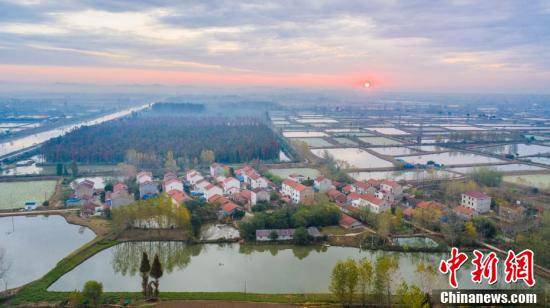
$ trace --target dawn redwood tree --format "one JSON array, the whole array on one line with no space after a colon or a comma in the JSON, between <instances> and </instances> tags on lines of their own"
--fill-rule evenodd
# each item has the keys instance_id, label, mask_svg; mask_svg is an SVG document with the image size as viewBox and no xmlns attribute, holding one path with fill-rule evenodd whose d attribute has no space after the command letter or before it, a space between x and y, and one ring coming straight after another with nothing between
<instances>
[{"instance_id":1,"label":"dawn redwood tree","mask_svg":"<svg viewBox=\"0 0 550 308\"><path fill-rule=\"evenodd\" d=\"M149 273L151 269L150 260L149 262L148 256L146 252L143 252L141 262L140 268L140 272L142 277L142 292L144 296L147 296L147 289L149 277Z\"/></svg>"},{"instance_id":2,"label":"dawn redwood tree","mask_svg":"<svg viewBox=\"0 0 550 308\"><path fill-rule=\"evenodd\" d=\"M162 277L163 273L162 265L161 264L158 255L155 255L153 263L151 268L150 275L151 277L155 279L154 284L155 287L154 294L155 297L158 297L159 293L159 279Z\"/></svg>"}]
</instances>

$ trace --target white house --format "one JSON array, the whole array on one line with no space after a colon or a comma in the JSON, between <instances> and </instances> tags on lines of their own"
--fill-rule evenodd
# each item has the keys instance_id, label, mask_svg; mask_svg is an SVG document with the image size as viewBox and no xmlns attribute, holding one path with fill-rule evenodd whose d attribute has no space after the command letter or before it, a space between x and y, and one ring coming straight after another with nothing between
<instances>
[{"instance_id":1,"label":"white house","mask_svg":"<svg viewBox=\"0 0 550 308\"><path fill-rule=\"evenodd\" d=\"M187 172L186 176L186 180L192 185L194 185L203 180L204 180L203 176L198 172L194 170L191 170Z\"/></svg>"},{"instance_id":2,"label":"white house","mask_svg":"<svg viewBox=\"0 0 550 308\"><path fill-rule=\"evenodd\" d=\"M314 181L314 187L317 191L322 192L323 192L330 190L332 187L332 181L329 179L322 176L318 176Z\"/></svg>"},{"instance_id":3,"label":"white house","mask_svg":"<svg viewBox=\"0 0 550 308\"><path fill-rule=\"evenodd\" d=\"M403 194L403 190L401 186L396 182L395 181L386 179L387 180L383 180L380 184L380 189L381 191L386 193L386 195L390 195L392 200L398 200L402 198Z\"/></svg>"},{"instance_id":4,"label":"white house","mask_svg":"<svg viewBox=\"0 0 550 308\"><path fill-rule=\"evenodd\" d=\"M461 205L465 207L470 208L477 214L483 214L489 212L491 203L491 197L482 192L478 191L471 191L462 194Z\"/></svg>"},{"instance_id":5,"label":"white house","mask_svg":"<svg viewBox=\"0 0 550 308\"><path fill-rule=\"evenodd\" d=\"M229 178L225 178L221 183L221 184L223 188L224 194L232 194L240 191L240 181L233 177L227 177Z\"/></svg>"},{"instance_id":6,"label":"white house","mask_svg":"<svg viewBox=\"0 0 550 308\"><path fill-rule=\"evenodd\" d=\"M152 182L152 172L142 171L137 174L136 179L137 183L140 184L147 182Z\"/></svg>"},{"instance_id":7,"label":"white house","mask_svg":"<svg viewBox=\"0 0 550 308\"><path fill-rule=\"evenodd\" d=\"M196 190L200 192L204 193L207 186L212 185L211 183L206 180L202 179L202 180L198 182L194 185L195 189Z\"/></svg>"},{"instance_id":8,"label":"white house","mask_svg":"<svg viewBox=\"0 0 550 308\"><path fill-rule=\"evenodd\" d=\"M302 203L307 204L313 202L313 190L309 187L288 179L284 179L282 183L281 189L281 193L286 196L290 198L294 203Z\"/></svg>"},{"instance_id":9,"label":"white house","mask_svg":"<svg viewBox=\"0 0 550 308\"><path fill-rule=\"evenodd\" d=\"M173 179L164 180L163 183L163 189L165 192L169 192L170 191L175 190L183 192L184 191L183 182L176 178L171 178Z\"/></svg>"},{"instance_id":10,"label":"white house","mask_svg":"<svg viewBox=\"0 0 550 308\"><path fill-rule=\"evenodd\" d=\"M269 185L269 181L265 178L261 176L257 175L252 175L250 178L250 185L251 189L262 188L267 188Z\"/></svg>"},{"instance_id":11,"label":"white house","mask_svg":"<svg viewBox=\"0 0 550 308\"><path fill-rule=\"evenodd\" d=\"M207 200L216 195L220 195L221 196L223 195L223 191L219 186L211 184L210 184L204 188L204 196L206 200Z\"/></svg>"},{"instance_id":12,"label":"white house","mask_svg":"<svg viewBox=\"0 0 550 308\"><path fill-rule=\"evenodd\" d=\"M298 183L301 183L306 180L306 178L305 176L300 174L292 173L287 176L287 179L291 180Z\"/></svg>"},{"instance_id":13,"label":"white house","mask_svg":"<svg viewBox=\"0 0 550 308\"><path fill-rule=\"evenodd\" d=\"M355 199L351 201L352 205L357 208L361 207L365 208L371 212L377 214L381 213L390 209L390 207L384 200L380 199L374 195L368 194L362 194Z\"/></svg>"}]
</instances>

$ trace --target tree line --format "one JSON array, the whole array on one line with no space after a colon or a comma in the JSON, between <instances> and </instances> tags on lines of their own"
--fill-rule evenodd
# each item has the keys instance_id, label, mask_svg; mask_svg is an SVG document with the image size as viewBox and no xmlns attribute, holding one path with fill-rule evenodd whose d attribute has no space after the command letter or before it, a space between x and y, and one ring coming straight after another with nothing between
<instances>
[{"instance_id":1,"label":"tree line","mask_svg":"<svg viewBox=\"0 0 550 308\"><path fill-rule=\"evenodd\" d=\"M140 153L143 161L161 167L169 151L173 153L174 159L182 163L195 161L201 159L201 154L206 150L213 151L216 161L226 163L246 162L257 159L262 160L271 160L278 159L280 144L275 134L264 124L255 118L243 117L216 117L158 116L153 117L131 117L115 120L92 126L82 127L60 137L51 139L41 147L41 151L49 162L67 162L76 161L82 163L116 163L124 161L128 150L133 149L136 153Z\"/></svg>"}]
</instances>

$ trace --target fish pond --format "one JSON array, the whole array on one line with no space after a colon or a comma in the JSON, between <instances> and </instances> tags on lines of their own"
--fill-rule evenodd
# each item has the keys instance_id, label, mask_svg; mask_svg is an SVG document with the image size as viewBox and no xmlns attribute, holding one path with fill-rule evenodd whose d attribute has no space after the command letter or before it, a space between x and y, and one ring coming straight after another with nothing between
<instances>
[{"instance_id":1,"label":"fish pond","mask_svg":"<svg viewBox=\"0 0 550 308\"><path fill-rule=\"evenodd\" d=\"M0 249L4 249L9 267L7 278L0 286L10 288L17 287L37 279L41 277L54 267L57 262L84 244L92 240L95 236L93 232L87 228L67 223L62 216L52 215L48 216L24 216L4 217L0 218Z\"/></svg>"},{"instance_id":2,"label":"fish pond","mask_svg":"<svg viewBox=\"0 0 550 308\"><path fill-rule=\"evenodd\" d=\"M352 258L357 260L365 258L374 262L378 256L387 255L396 258L400 267L395 274L393 285L398 286L400 281L421 285L421 280L416 271L419 264L438 264L441 259L448 258L447 253L412 253L375 251L346 247L326 247L269 245L221 244L186 245L178 242L131 242L115 245L93 256L62 277L48 289L52 291L71 291L82 286L88 280L102 281L105 291L140 291L141 279L139 270L142 252L146 252L151 256L158 254L165 273L160 280L160 290L166 291L215 292L290 293L327 293L332 269L338 261ZM476 285L470 281L470 262L464 264L458 274L459 284L464 288L511 288L499 280L494 286ZM448 287L448 281L446 276L434 274L435 284L438 288Z\"/></svg>"},{"instance_id":3,"label":"fish pond","mask_svg":"<svg viewBox=\"0 0 550 308\"><path fill-rule=\"evenodd\" d=\"M41 180L37 181L24 181L4 182L0 182L0 209L24 208L25 202L29 201L36 202L38 206L51 197L55 190L56 184L56 180Z\"/></svg>"},{"instance_id":4,"label":"fish pond","mask_svg":"<svg viewBox=\"0 0 550 308\"><path fill-rule=\"evenodd\" d=\"M313 149L311 150L313 154L319 157L323 157L325 155L325 151L331 156L338 161L342 161L341 165L346 164L352 168L384 168L393 167L393 163L382 159L364 150L356 148L333 148L329 149Z\"/></svg>"},{"instance_id":5,"label":"fish pond","mask_svg":"<svg viewBox=\"0 0 550 308\"><path fill-rule=\"evenodd\" d=\"M431 169L427 170L416 169L411 171L383 171L361 172L354 172L348 173L351 177L357 180L362 181L366 181L370 179L391 179L397 181L415 181L432 180L445 179L459 177L458 174L442 170Z\"/></svg>"},{"instance_id":6,"label":"fish pond","mask_svg":"<svg viewBox=\"0 0 550 308\"><path fill-rule=\"evenodd\" d=\"M426 165L429 161L442 165L466 165L483 164L498 163L502 163L505 161L495 158L471 153L454 151L439 153L413 156L397 157L407 162L413 164L417 164Z\"/></svg>"}]
</instances>

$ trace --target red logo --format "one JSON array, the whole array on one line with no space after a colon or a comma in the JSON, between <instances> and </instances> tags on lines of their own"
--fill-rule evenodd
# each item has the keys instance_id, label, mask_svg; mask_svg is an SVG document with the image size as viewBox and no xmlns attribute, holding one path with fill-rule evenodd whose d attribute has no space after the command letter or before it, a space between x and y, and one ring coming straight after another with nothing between
<instances>
[{"instance_id":1,"label":"red logo","mask_svg":"<svg viewBox=\"0 0 550 308\"><path fill-rule=\"evenodd\" d=\"M498 271L497 267L499 260L495 252L490 252L484 259L484 254L478 250L474 250L474 254L475 258L471 261L475 268L471 273L472 281L477 283L481 283L483 278L488 279L488 284L493 284L497 281Z\"/></svg>"},{"instance_id":2,"label":"red logo","mask_svg":"<svg viewBox=\"0 0 550 308\"><path fill-rule=\"evenodd\" d=\"M531 250L527 249L517 254L510 250L505 261L505 279L506 283L517 282L517 280L523 280L527 285L531 287L535 284L533 269L534 265L533 258L534 254Z\"/></svg>"},{"instance_id":3,"label":"red logo","mask_svg":"<svg viewBox=\"0 0 550 308\"><path fill-rule=\"evenodd\" d=\"M468 258L465 253L459 253L457 248L453 247L451 251L451 258L447 260L442 260L439 267L440 272L444 274L450 273L449 276L449 281L450 285L454 288L458 288L458 281L457 283L456 273L461 266L465 263Z\"/></svg>"}]
</instances>

